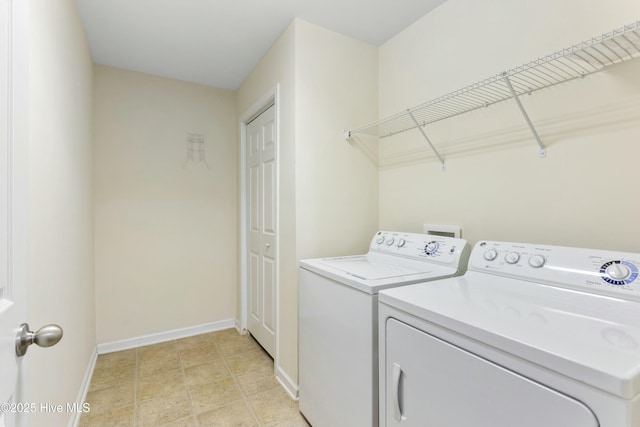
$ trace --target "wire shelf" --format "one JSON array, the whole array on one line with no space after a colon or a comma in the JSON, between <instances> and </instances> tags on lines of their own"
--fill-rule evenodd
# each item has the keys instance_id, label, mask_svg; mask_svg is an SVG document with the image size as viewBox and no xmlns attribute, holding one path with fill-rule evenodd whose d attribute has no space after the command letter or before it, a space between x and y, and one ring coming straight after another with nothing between
<instances>
[{"instance_id":1,"label":"wire shelf","mask_svg":"<svg viewBox=\"0 0 640 427\"><path fill-rule=\"evenodd\" d=\"M344 132L348 139L353 133L369 134L383 138L456 116L514 98L514 94L509 86L513 87L516 97L597 72L609 66L640 57L640 20L634 23L559 51L536 60L465 87L393 115Z\"/></svg>"}]
</instances>

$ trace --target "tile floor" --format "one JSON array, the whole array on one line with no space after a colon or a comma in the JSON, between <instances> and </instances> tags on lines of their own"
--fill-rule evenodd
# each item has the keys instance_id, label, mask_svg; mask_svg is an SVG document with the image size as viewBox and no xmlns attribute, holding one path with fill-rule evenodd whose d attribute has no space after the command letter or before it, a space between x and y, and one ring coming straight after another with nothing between
<instances>
[{"instance_id":1,"label":"tile floor","mask_svg":"<svg viewBox=\"0 0 640 427\"><path fill-rule=\"evenodd\" d=\"M309 427L298 411L297 403L293 401L276 380L273 374L273 361L251 336L238 334L235 329L221 331L99 356L97 360L86 401L92 410L81 417L80 427L287 427Z\"/></svg>"}]
</instances>

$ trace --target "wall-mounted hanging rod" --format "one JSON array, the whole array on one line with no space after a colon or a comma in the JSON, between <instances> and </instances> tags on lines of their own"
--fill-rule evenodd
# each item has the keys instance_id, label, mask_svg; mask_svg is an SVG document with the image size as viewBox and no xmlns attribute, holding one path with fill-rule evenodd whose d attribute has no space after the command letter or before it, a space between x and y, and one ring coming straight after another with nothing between
<instances>
[{"instance_id":1,"label":"wall-mounted hanging rod","mask_svg":"<svg viewBox=\"0 0 640 427\"><path fill-rule=\"evenodd\" d=\"M522 114L527 124L535 138L540 149L539 155L543 158L546 157L546 149L539 136L518 96L518 95L514 89L510 80L507 74L507 72L503 72L503 78L514 99Z\"/></svg>"},{"instance_id":2,"label":"wall-mounted hanging rod","mask_svg":"<svg viewBox=\"0 0 640 427\"><path fill-rule=\"evenodd\" d=\"M421 133L429 145L430 147L441 163L442 171L445 171L446 169L445 163L443 159L426 134L423 128L418 122L415 118L413 114L410 110L407 110L407 113L415 124L417 128Z\"/></svg>"}]
</instances>

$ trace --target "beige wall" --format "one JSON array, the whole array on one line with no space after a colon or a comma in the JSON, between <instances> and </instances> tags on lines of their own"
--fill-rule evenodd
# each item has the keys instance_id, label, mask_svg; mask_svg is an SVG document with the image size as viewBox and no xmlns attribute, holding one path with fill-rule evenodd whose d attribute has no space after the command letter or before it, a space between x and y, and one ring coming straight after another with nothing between
<instances>
[{"instance_id":1,"label":"beige wall","mask_svg":"<svg viewBox=\"0 0 640 427\"><path fill-rule=\"evenodd\" d=\"M96 292L97 338L99 343L109 342L234 318L237 276L237 124L234 92L103 66L94 66L94 89L95 272ZM197 161L187 162L187 133L204 134L206 163Z\"/></svg>"},{"instance_id":2,"label":"beige wall","mask_svg":"<svg viewBox=\"0 0 640 427\"><path fill-rule=\"evenodd\" d=\"M378 49L374 46L299 20L296 26L296 172L297 248L298 259L366 253L371 238L378 228L377 144L374 139L357 134L349 143L343 137L343 131L354 125L373 120L377 117Z\"/></svg>"},{"instance_id":3,"label":"beige wall","mask_svg":"<svg viewBox=\"0 0 640 427\"><path fill-rule=\"evenodd\" d=\"M640 177L637 161L640 155L640 64L636 61L607 69L601 73L525 96L523 102L548 149L546 159L539 159L536 144L514 103L508 102L429 126L426 131L447 160L447 171L443 173L417 130L380 140L380 224L382 228L419 231L423 222L461 225L464 236L472 242L482 239L526 241L563 245L639 251L640 230L637 226L640 210L637 187ZM573 0L562 1L544 0L478 2L471 0L450 0L380 47L380 116L389 115L630 22L640 16L640 3L634 0L616 0L608 2Z\"/></svg>"},{"instance_id":4,"label":"beige wall","mask_svg":"<svg viewBox=\"0 0 640 427\"><path fill-rule=\"evenodd\" d=\"M30 66L29 219L29 322L34 330L47 323L58 323L64 328L64 337L57 346L47 349L31 348L27 355L28 394L26 402L64 404L77 400L85 372L95 348L94 288L93 279L92 141L92 65L88 46L72 0L54 1L32 1L30 16ZM39 412L28 417L30 425L66 426L71 413L50 414Z\"/></svg>"},{"instance_id":5,"label":"beige wall","mask_svg":"<svg viewBox=\"0 0 640 427\"><path fill-rule=\"evenodd\" d=\"M297 264L299 259L365 251L370 237L377 228L377 152L374 140L359 138L348 144L342 137L342 131L351 124L377 117L377 48L296 19L283 34L238 90L238 111L241 116L256 102L278 84L280 92L280 266L278 371L297 383Z\"/></svg>"}]
</instances>

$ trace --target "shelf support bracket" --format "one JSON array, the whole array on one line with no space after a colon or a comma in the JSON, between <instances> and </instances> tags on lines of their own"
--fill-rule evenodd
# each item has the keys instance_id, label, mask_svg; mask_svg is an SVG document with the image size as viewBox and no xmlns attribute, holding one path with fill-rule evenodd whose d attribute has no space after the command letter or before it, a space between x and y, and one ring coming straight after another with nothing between
<instances>
[{"instance_id":1,"label":"shelf support bracket","mask_svg":"<svg viewBox=\"0 0 640 427\"><path fill-rule=\"evenodd\" d=\"M409 116L415 124L417 128L425 139L429 145L431 149L437 157L439 160L441 164L442 171L446 170L445 162L428 137L422 127L415 118L411 111L410 110L406 110Z\"/></svg>"},{"instance_id":2,"label":"shelf support bracket","mask_svg":"<svg viewBox=\"0 0 640 427\"><path fill-rule=\"evenodd\" d=\"M510 81L506 72L502 72L503 80L504 80L523 116L527 124L536 140L538 145L540 149L539 154L541 158L546 157L546 148L542 142L540 137L532 123L517 94Z\"/></svg>"}]
</instances>

